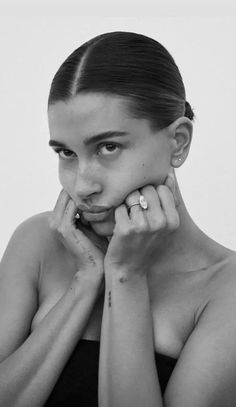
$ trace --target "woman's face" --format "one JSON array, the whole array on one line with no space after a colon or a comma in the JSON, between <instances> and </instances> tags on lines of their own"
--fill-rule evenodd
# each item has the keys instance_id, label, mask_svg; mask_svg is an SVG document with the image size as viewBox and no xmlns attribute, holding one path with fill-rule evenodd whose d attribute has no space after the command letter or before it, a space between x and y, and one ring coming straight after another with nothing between
<instances>
[{"instance_id":1,"label":"woman's face","mask_svg":"<svg viewBox=\"0 0 236 407\"><path fill-rule=\"evenodd\" d=\"M148 121L143 119L134 119L129 116L127 101L123 98L118 96L106 95L99 93L92 93L88 94L81 94L67 102L59 102L49 107L49 116L50 144L54 140L53 147L59 154L59 178L62 186L80 209L90 209L94 206L105 206L112 209L101 219L95 217L89 219L91 226L98 235L111 236L114 228L114 209L125 201L128 194L149 184L156 186L163 183L170 169L171 155L171 142L166 129L154 133L150 130Z\"/></svg>"}]
</instances>

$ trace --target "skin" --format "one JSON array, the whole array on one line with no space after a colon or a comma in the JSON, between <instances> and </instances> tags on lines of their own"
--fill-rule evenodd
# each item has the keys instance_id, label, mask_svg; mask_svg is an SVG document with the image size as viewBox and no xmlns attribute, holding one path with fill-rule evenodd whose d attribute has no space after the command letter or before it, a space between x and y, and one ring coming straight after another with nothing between
<instances>
[{"instance_id":1,"label":"skin","mask_svg":"<svg viewBox=\"0 0 236 407\"><path fill-rule=\"evenodd\" d=\"M105 298L102 318L99 375L99 402L102 407L127 405L171 406L222 406L222 399L229 406L233 405L236 395L228 375L228 387L220 387L219 378L227 378L227 373L215 364L216 352L220 344L227 349L227 345L233 349L231 340L226 343L224 329L219 332L215 343L210 333L219 328L219 310L226 316L236 305L233 298L226 296L223 301L216 301L219 291L225 292L219 282L212 284L210 292L202 289L223 266L230 273L230 266L226 264L233 252L219 245L204 234L191 219L185 207L172 169L181 165L187 157L191 141L192 123L183 116L166 128L155 133L150 132L148 121L130 118L125 100L117 97L98 94L78 95L67 103L60 102L49 108L50 137L66 144L68 158L59 158L59 178L68 199L64 210L70 212L70 226L67 230L73 228L73 217L81 204L94 205L106 205L114 208L111 217L102 222L90 222L90 228L100 237L109 237L109 244L104 254ZM160 318L162 310L161 303L173 304L172 315L181 298L175 296L181 286L184 291L181 299L190 296L183 309L183 315L190 310L191 319L197 315L200 320L185 347L184 343L191 332L189 323L186 336L182 336L180 348L176 347L175 352L183 354L173 375L163 400L160 393L153 355L153 336L149 295L152 303L160 300L159 310L154 318ZM121 147L117 149L96 146L84 147L85 137L107 130L118 130L130 132L128 138L117 138L107 141L120 143ZM129 214L127 207L137 201L141 192L148 203L148 210L144 211L138 206L133 206ZM209 377L209 369L215 371L206 388L202 377ZM168 294L167 287L172 287L172 291L162 299L163 286ZM199 368L193 372L189 367L201 362ZM154 325L154 338L161 331ZM196 272L206 269L205 278ZM171 314L164 312L164 320L168 321ZM185 278L189 271L191 287ZM68 242L68 233L62 233L64 239ZM75 250L74 254L79 258L82 253ZM232 363L232 371L236 371L236 365ZM80 227L77 237L82 238ZM217 377L219 389L215 390ZM189 318L183 316L182 323ZM96 256L91 246L92 256ZM230 283L235 284L234 276ZM150 393L145 391L147 385ZM200 317L203 313L203 323Z\"/></svg>"},{"instance_id":2,"label":"skin","mask_svg":"<svg viewBox=\"0 0 236 407\"><path fill-rule=\"evenodd\" d=\"M49 108L50 137L66 144L74 158L70 162L59 159L59 177L63 188L52 211L30 218L17 228L10 241L0 265L0 309L4 310L0 315L0 389L1 407L43 406L53 387L80 338L101 340L99 368L99 407L119 407L125 405L167 407L234 407L236 398L234 378L236 374L235 351L235 315L236 311L235 290L235 253L219 245L204 234L193 222L184 205L173 170L183 164L188 154L192 133L192 123L182 116L161 132L151 133L147 121L130 118L125 100L117 97L92 94L80 95L66 103L60 102ZM95 146L84 147L84 138L104 130L128 130L131 136L116 141L126 146L109 158L101 156ZM160 394L153 349L178 359L163 399ZM81 203L114 206L112 217L103 222L84 223L83 215L76 226L75 215ZM149 204L147 212L134 205L128 214L127 206L137 201L141 192Z\"/></svg>"},{"instance_id":3,"label":"skin","mask_svg":"<svg viewBox=\"0 0 236 407\"><path fill-rule=\"evenodd\" d=\"M74 159L61 158L59 162L59 177L61 184L77 205L81 203L107 206L116 208L122 203L130 192L140 188L147 184L157 185L163 183L168 173L171 150L166 131L161 132L157 138L151 133L147 121L130 119L120 98L103 97L99 95L92 96L80 96L66 104L62 102L49 108L49 125L51 138L64 142L74 154ZM118 137L108 140L107 143L121 143L120 149L115 147L110 151L104 146L100 151L100 155L95 155L97 146L85 147L82 142L89 134L95 134L111 129L130 132L130 136ZM114 210L108 220L100 223L90 223L98 235L111 236L114 228ZM127 174L133 175L127 178ZM80 163L78 168L78 159Z\"/></svg>"},{"instance_id":4,"label":"skin","mask_svg":"<svg viewBox=\"0 0 236 407\"><path fill-rule=\"evenodd\" d=\"M90 226L98 236L106 236L110 239L113 234L115 223L115 209L129 200L136 203L140 188L148 185L153 188L152 193L154 197L156 208L160 203L156 188L159 184L164 184L170 171L182 165L188 154L191 142L192 132L192 122L183 116L166 128L155 133L150 131L148 120L134 119L129 116L127 102L120 97L103 95L99 93L78 95L66 103L59 102L49 107L48 117L49 121L50 138L66 144L67 151L63 150L60 154L59 163L59 179L62 186L74 203L74 212L80 204L91 205L103 205L114 208L110 216L103 222L90 222ZM180 224L175 233L167 234L158 242L159 252L158 265L164 270L173 264L180 269L187 271L204 267L217 261L227 253L221 246L207 237L192 220L187 211L180 193L175 177L175 189L179 200L178 213ZM84 145L84 140L90 135L97 134L109 130L117 130L127 132L131 135L100 141L108 144L99 147L99 143L88 147ZM114 143L121 145L115 148ZM166 254L168 250L168 261ZM137 210L137 206L132 209Z\"/></svg>"}]
</instances>

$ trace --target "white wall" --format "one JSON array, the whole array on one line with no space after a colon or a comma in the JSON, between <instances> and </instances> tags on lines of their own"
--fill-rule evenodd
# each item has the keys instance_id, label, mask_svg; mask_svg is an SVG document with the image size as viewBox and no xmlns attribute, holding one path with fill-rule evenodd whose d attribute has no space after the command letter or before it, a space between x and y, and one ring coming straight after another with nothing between
<instances>
[{"instance_id":1,"label":"white wall","mask_svg":"<svg viewBox=\"0 0 236 407\"><path fill-rule=\"evenodd\" d=\"M59 66L70 53L85 41L100 33L117 30L132 31L151 36L165 45L175 59L180 69L186 86L187 98L194 108L197 117L194 127L194 137L190 156L185 164L177 173L185 200L191 215L201 228L213 238L232 249L236 249L236 134L235 130L236 102L236 10L233 1L215 2L198 1L194 4L189 1L157 3L141 2L142 6L124 1L105 3L100 1L93 5L86 2L86 6L78 6L78 2L67 1L66 5L55 0L45 3L7 1L1 4L0 16L0 89L1 127L0 172L1 197L0 202L0 257L10 237L17 225L25 219L36 213L52 209L61 189L57 177L57 157L48 147L49 132L47 124L46 107L49 88L52 78Z\"/></svg>"}]
</instances>

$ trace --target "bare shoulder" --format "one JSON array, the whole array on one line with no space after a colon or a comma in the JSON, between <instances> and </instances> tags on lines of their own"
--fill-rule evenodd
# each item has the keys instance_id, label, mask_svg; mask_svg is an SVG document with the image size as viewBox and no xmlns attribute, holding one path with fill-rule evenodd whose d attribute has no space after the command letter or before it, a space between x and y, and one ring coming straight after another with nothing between
<instances>
[{"instance_id":1,"label":"bare shoulder","mask_svg":"<svg viewBox=\"0 0 236 407\"><path fill-rule=\"evenodd\" d=\"M0 360L2 360L20 346L29 334L32 320L38 308L38 285L41 273L43 258L48 255L46 253L55 248L55 239L50 229L48 219L51 212L45 212L33 216L25 220L16 228L9 241L0 263L0 309L5 311L0 313Z\"/></svg>"},{"instance_id":2,"label":"bare shoulder","mask_svg":"<svg viewBox=\"0 0 236 407\"><path fill-rule=\"evenodd\" d=\"M27 243L33 252L38 253L38 255L42 254L46 250L50 250L54 246L58 245L59 241L54 231L52 231L49 225L50 216L52 212L50 210L45 212L39 213L32 216L21 223L17 228L15 232L17 238L22 239L22 238L27 240Z\"/></svg>"},{"instance_id":3,"label":"bare shoulder","mask_svg":"<svg viewBox=\"0 0 236 407\"><path fill-rule=\"evenodd\" d=\"M51 250L55 250L59 246L59 242L54 232L50 229L49 220L51 213L50 211L44 212L32 216L25 220L16 228L11 237L2 258L1 265L1 269L6 269L10 268L14 265L14 269L17 263L19 265L27 265L27 267L22 267L22 271L27 268L29 270L39 270L41 261Z\"/></svg>"},{"instance_id":4,"label":"bare shoulder","mask_svg":"<svg viewBox=\"0 0 236 407\"><path fill-rule=\"evenodd\" d=\"M236 311L236 254L230 254L212 267L207 284L208 300L199 316L194 329L183 347L180 357L168 384L165 394L165 400L168 405L195 407L200 406L231 407L235 406L236 394L236 360L234 356L236 351L236 321L235 317Z\"/></svg>"},{"instance_id":5,"label":"bare shoulder","mask_svg":"<svg viewBox=\"0 0 236 407\"><path fill-rule=\"evenodd\" d=\"M50 230L49 225L49 220L52 213L51 211L46 211L34 215L28 218L19 225L18 228L22 230L29 231L33 233L36 232L41 234L42 233L48 232Z\"/></svg>"},{"instance_id":6,"label":"bare shoulder","mask_svg":"<svg viewBox=\"0 0 236 407\"><path fill-rule=\"evenodd\" d=\"M211 297L215 299L219 298L223 299L225 296L225 299L229 298L231 292L235 298L236 288L236 252L229 252L231 253L221 261L214 266L212 276L210 280L210 291Z\"/></svg>"}]
</instances>

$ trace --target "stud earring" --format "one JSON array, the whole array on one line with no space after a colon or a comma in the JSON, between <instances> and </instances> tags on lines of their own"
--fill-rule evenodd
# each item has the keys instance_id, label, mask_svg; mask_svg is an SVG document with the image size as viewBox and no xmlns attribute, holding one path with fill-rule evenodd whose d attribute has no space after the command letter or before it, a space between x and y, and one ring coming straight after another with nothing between
<instances>
[{"instance_id":1,"label":"stud earring","mask_svg":"<svg viewBox=\"0 0 236 407\"><path fill-rule=\"evenodd\" d=\"M172 157L172 166L177 168L181 166L184 161L186 157L185 155L181 155L183 156L176 157Z\"/></svg>"},{"instance_id":2,"label":"stud earring","mask_svg":"<svg viewBox=\"0 0 236 407\"><path fill-rule=\"evenodd\" d=\"M182 157L176 158L175 161L176 165L180 164L181 162L185 157L183 155Z\"/></svg>"}]
</instances>

